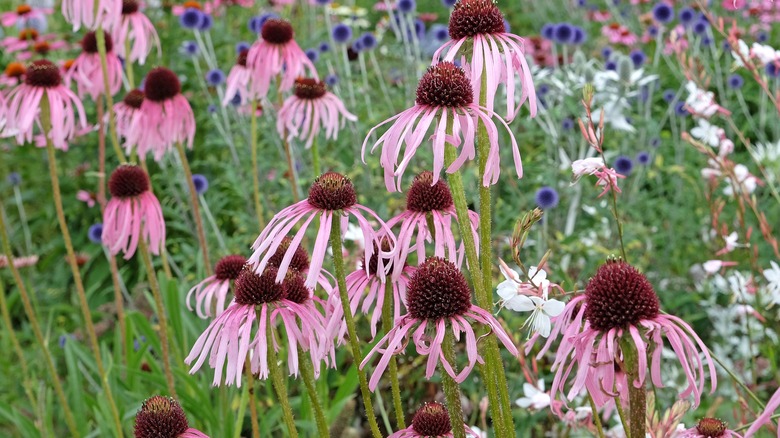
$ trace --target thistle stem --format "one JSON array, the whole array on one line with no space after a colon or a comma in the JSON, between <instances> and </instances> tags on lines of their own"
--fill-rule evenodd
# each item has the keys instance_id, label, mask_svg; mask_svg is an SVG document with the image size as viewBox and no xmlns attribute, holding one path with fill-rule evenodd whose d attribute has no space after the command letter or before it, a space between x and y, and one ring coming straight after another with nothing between
<instances>
[{"instance_id":1,"label":"thistle stem","mask_svg":"<svg viewBox=\"0 0 780 438\"><path fill-rule=\"evenodd\" d=\"M350 306L349 298L347 292L341 235L341 225L339 217L334 217L332 223L331 234L330 239L332 248L335 273L339 290L340 300L349 335L349 341L353 356L354 362L357 366L357 372L360 384L361 392L368 421L374 438L381 438L381 433L374 413L372 400L365 372L359 366L363 359L356 331L356 327ZM334 216L339 213L333 212Z\"/></svg>"},{"instance_id":2,"label":"thistle stem","mask_svg":"<svg viewBox=\"0 0 780 438\"><path fill-rule=\"evenodd\" d=\"M276 392L283 411L283 417L287 427L290 437L297 438L298 434L291 407L289 403L285 381L280 367L278 361L278 356L274 347L275 343L270 309L269 309L266 326L266 338L268 345L268 364L273 386Z\"/></svg>"},{"instance_id":3,"label":"thistle stem","mask_svg":"<svg viewBox=\"0 0 780 438\"><path fill-rule=\"evenodd\" d=\"M250 126L251 159L252 163L253 186L255 210L258 222L258 229L262 230L265 226L263 216L263 210L260 193L259 175L257 151L258 150L257 137L257 113L256 109L257 103L254 99L251 103Z\"/></svg>"},{"instance_id":4,"label":"thistle stem","mask_svg":"<svg viewBox=\"0 0 780 438\"><path fill-rule=\"evenodd\" d=\"M100 24L95 32L96 42L101 63L101 67L104 85L104 93L106 100L109 117L109 128L112 145L119 160L122 164L126 162L126 158L119 144L116 123L116 119L113 107L114 103L110 88L110 83L108 75L107 54L105 36L101 25Z\"/></svg>"},{"instance_id":5,"label":"thistle stem","mask_svg":"<svg viewBox=\"0 0 780 438\"><path fill-rule=\"evenodd\" d=\"M123 436L121 421L107 377L88 302L64 213L58 174L57 170L55 149L49 134L51 128L50 111L48 97L46 92L40 102L40 119L46 141L49 169L56 212L64 244L66 248L67 260L73 275L81 310L85 323L85 327L106 398L111 410L116 432L120 438Z\"/></svg>"},{"instance_id":6,"label":"thistle stem","mask_svg":"<svg viewBox=\"0 0 780 438\"><path fill-rule=\"evenodd\" d=\"M192 177L192 173L189 164L182 142L176 142L177 148L181 161L189 191L191 204L193 211L193 216L196 224L197 234L202 253L204 264L204 269L207 276L211 276L211 264L208 252L208 244L206 238L200 211L198 196Z\"/></svg>"},{"instance_id":7,"label":"thistle stem","mask_svg":"<svg viewBox=\"0 0 780 438\"><path fill-rule=\"evenodd\" d=\"M300 366L301 374L311 402L319 437L326 438L330 436L327 422L320 399L319 398L316 387L316 381L314 376L313 367L310 361L306 359L305 353L299 345L298 350L298 355L300 359Z\"/></svg>"},{"instance_id":8,"label":"thistle stem","mask_svg":"<svg viewBox=\"0 0 780 438\"><path fill-rule=\"evenodd\" d=\"M147 272L147 276L155 302L160 330L160 338L164 371L169 392L172 397L177 398L174 382L173 372L171 366L167 319L163 302L155 270L153 266L149 249L144 239L140 237L138 245L138 249L140 253Z\"/></svg>"},{"instance_id":9,"label":"thistle stem","mask_svg":"<svg viewBox=\"0 0 780 438\"><path fill-rule=\"evenodd\" d=\"M398 374L397 360L395 356L391 356L388 370L390 375L391 389L394 409L396 418L397 428L402 429L406 428L405 422L403 405L401 399L400 388ZM394 300L393 285L388 277L385 284L385 295L381 314L383 330L386 335L393 327L394 323L392 317Z\"/></svg>"},{"instance_id":10,"label":"thistle stem","mask_svg":"<svg viewBox=\"0 0 780 438\"><path fill-rule=\"evenodd\" d=\"M440 372L442 380L443 391L447 402L447 408L449 415L452 432L454 438L466 438L465 428L461 403L461 395L459 385L440 364ZM446 360L455 368L454 337L451 330L446 329L442 345L442 352Z\"/></svg>"}]
</instances>

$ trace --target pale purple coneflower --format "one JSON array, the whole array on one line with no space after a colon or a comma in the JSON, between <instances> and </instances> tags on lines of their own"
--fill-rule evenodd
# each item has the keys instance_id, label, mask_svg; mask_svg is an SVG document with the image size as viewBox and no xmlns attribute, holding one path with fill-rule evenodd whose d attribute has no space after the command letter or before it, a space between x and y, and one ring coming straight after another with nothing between
<instances>
[{"instance_id":1,"label":"pale purple coneflower","mask_svg":"<svg viewBox=\"0 0 780 438\"><path fill-rule=\"evenodd\" d=\"M132 139L139 137L132 132L137 129L134 124L135 116L139 112L144 100L144 92L138 89L133 89L126 93L123 99L114 105L114 110L116 122L116 130L118 135L124 139L124 147L129 155L135 145L131 143Z\"/></svg>"},{"instance_id":2,"label":"pale purple coneflower","mask_svg":"<svg viewBox=\"0 0 780 438\"><path fill-rule=\"evenodd\" d=\"M382 234L392 236L384 222L371 210L357 202L357 195L351 180L343 175L333 172L328 172L318 177L311 186L307 198L282 210L275 215L256 240L252 247L254 251L249 260L260 273L264 270L282 242L294 227L300 223L300 228L291 241L283 259L279 266L277 281L281 281L284 277L292 259L310 225L316 218L319 223L319 228L311 255L311 260L306 282L307 287L314 287L317 283L327 251L333 220L341 220L341 230L346 230L350 215L356 219L366 242L376 242L377 236L368 218L374 219L380 226ZM364 249L363 259L370 259L374 251L373 245L367 244Z\"/></svg>"},{"instance_id":3,"label":"pale purple coneflower","mask_svg":"<svg viewBox=\"0 0 780 438\"><path fill-rule=\"evenodd\" d=\"M530 69L525 58L524 39L506 31L503 15L493 0L459 0L454 6L449 23L449 34L451 39L443 44L433 55L433 62L462 60L469 70L471 83L476 96L486 95L486 108L492 112L494 108L494 100L499 85L503 83L506 87L506 117L510 120L516 116L523 103L528 100L531 116L535 116L537 111L537 101ZM516 76L520 82L520 96L519 105L515 102ZM483 79L486 84L486 90L481 90ZM471 58L467 59L463 52L471 53Z\"/></svg>"},{"instance_id":4,"label":"pale purple coneflower","mask_svg":"<svg viewBox=\"0 0 780 438\"><path fill-rule=\"evenodd\" d=\"M83 130L87 128L83 105L78 97L62 84L62 78L59 68L49 60L38 60L30 64L26 70L24 82L14 88L8 96L8 110L6 124L6 130L14 135L19 144L32 142L34 134L34 124L41 128L40 111L41 102L44 97L49 108L50 129L48 135L54 147L63 150L68 150L68 141L78 135L79 128Z\"/></svg>"},{"instance_id":5,"label":"pale purple coneflower","mask_svg":"<svg viewBox=\"0 0 780 438\"><path fill-rule=\"evenodd\" d=\"M465 277L454 264L441 258L431 257L418 267L412 276L407 286L406 306L408 313L397 320L394 328L387 333L366 356L360 365L362 370L377 352L382 354L369 383L369 388L374 391L392 356L404 352L406 343L411 337L419 354L428 356L425 377L431 379L439 362L455 382L462 383L468 376L477 362L484 362L478 352L477 340L473 326L476 323L488 326L513 356L518 354L516 347L499 322L488 312L471 303L471 290ZM468 360L467 364L460 373L456 373L453 365L445 357L441 346L447 330L452 330L456 341L460 340L461 335L465 335L465 347Z\"/></svg>"},{"instance_id":6,"label":"pale purple coneflower","mask_svg":"<svg viewBox=\"0 0 780 438\"><path fill-rule=\"evenodd\" d=\"M433 172L425 171L415 177L407 193L406 211L388 220L387 225L392 228L400 224L400 229L397 235L398 245L396 260L396 266L402 267L411 252L416 250L418 264L422 264L426 257L425 243L432 241L434 246L434 256L445 258L461 267L464 251L462 243L459 248L452 230L453 221L457 222L457 217L451 193L448 185L442 180L435 182ZM479 215L469 209L470 228L478 249L479 237L477 231L479 224ZM429 229L429 216L434 229Z\"/></svg>"},{"instance_id":7,"label":"pale purple coneflower","mask_svg":"<svg viewBox=\"0 0 780 438\"><path fill-rule=\"evenodd\" d=\"M490 144L490 150L482 183L486 186L497 183L500 171L500 163L497 127L492 120L493 112L475 103L472 86L464 70L450 62L442 62L430 67L420 80L416 92L416 101L414 106L384 121L370 130L362 146L363 158L369 139L374 131L385 124L393 122L392 126L373 144L371 151L382 145L380 163L384 170L386 188L391 191L401 191L403 173L422 142L428 138L427 133L434 125L434 133L431 138L433 145L433 181L437 182L445 165L445 146L449 144L461 150L458 158L446 169L447 173L455 173L466 161L475 159L475 139L478 119L482 121L487 130ZM522 178L522 163L517 143L506 122L498 118L509 134L517 175ZM398 161L403 147L403 159Z\"/></svg>"},{"instance_id":8,"label":"pale purple coneflower","mask_svg":"<svg viewBox=\"0 0 780 438\"><path fill-rule=\"evenodd\" d=\"M250 47L247 57L247 64L252 71L248 99L256 99L266 97L272 81L275 76L281 74L279 85L280 92L288 90L293 86L295 79L302 77L311 77L318 79L315 67L294 39L294 31L290 23L281 19L271 18L264 23L258 40Z\"/></svg>"},{"instance_id":9,"label":"pale purple coneflower","mask_svg":"<svg viewBox=\"0 0 780 438\"><path fill-rule=\"evenodd\" d=\"M225 83L226 84L225 95L221 105L226 106L231 102L237 94L240 99L240 104L246 103L249 95L249 86L252 75L252 71L247 66L248 49L244 49L238 54L235 65L231 69Z\"/></svg>"},{"instance_id":10,"label":"pale purple coneflower","mask_svg":"<svg viewBox=\"0 0 780 438\"><path fill-rule=\"evenodd\" d=\"M164 219L159 201L151 190L149 178L145 171L138 166L130 165L119 165L109 177L108 186L112 198L107 204L104 212L102 242L113 256L123 251L125 260L131 258L137 249L139 239L144 239L151 253L158 256L164 245L166 232Z\"/></svg>"},{"instance_id":11,"label":"pale purple coneflower","mask_svg":"<svg viewBox=\"0 0 780 438\"><path fill-rule=\"evenodd\" d=\"M115 49L117 54L125 59L125 62L137 62L141 65L145 64L146 58L151 52L153 48L157 48L158 58L161 53L160 40L155 27L146 15L141 10L141 2L134 0L123 0L119 24L113 28L113 36L116 43ZM130 48L130 52L125 54L126 45Z\"/></svg>"},{"instance_id":12,"label":"pale purple coneflower","mask_svg":"<svg viewBox=\"0 0 780 438\"><path fill-rule=\"evenodd\" d=\"M0 86L11 88L14 87L23 81L26 73L26 68L23 63L17 61L13 61L8 63L4 71L0 76Z\"/></svg>"},{"instance_id":13,"label":"pale purple coneflower","mask_svg":"<svg viewBox=\"0 0 780 438\"><path fill-rule=\"evenodd\" d=\"M617 397L625 403L628 393L619 389L628 385L622 377L627 375L624 362L625 354L622 350L627 343L636 351L637 360L636 367L637 381L631 382L637 389L645 385L648 372L654 387L662 387L661 372L661 356L665 335L683 370L689 386L679 395L683 397L694 396L695 405L699 404L705 381L704 366L708 365L712 390L716 387L717 379L713 362L707 348L689 325L678 317L661 313L658 297L647 279L633 267L622 261L610 260L599 268L587 284L585 293L574 298L566 306L560 316L555 318L551 335L537 358L547 351L558 334L562 334L552 369L556 372L550 392L553 399L564 391L576 367L576 373L565 399L572 400L586 388L599 409ZM559 407L555 414L562 415Z\"/></svg>"},{"instance_id":14,"label":"pale purple coneflower","mask_svg":"<svg viewBox=\"0 0 780 438\"><path fill-rule=\"evenodd\" d=\"M194 294L195 300L195 310L199 318L205 319L214 316L218 316L224 311L227 295L230 289L231 283L237 279L246 262L246 258L240 255L228 255L219 260L216 264L214 270L214 274L206 278L192 288L187 294L186 301L189 310L194 311L191 303L191 299Z\"/></svg>"},{"instance_id":15,"label":"pale purple coneflower","mask_svg":"<svg viewBox=\"0 0 780 438\"><path fill-rule=\"evenodd\" d=\"M136 415L134 427L134 436L137 438L209 438L208 436L196 429L189 427L188 421L186 415L180 405L172 397L154 396L143 402L141 408Z\"/></svg>"},{"instance_id":16,"label":"pale purple coneflower","mask_svg":"<svg viewBox=\"0 0 780 438\"><path fill-rule=\"evenodd\" d=\"M67 22L73 25L73 31L79 30L82 26L90 30L94 30L99 26L106 30L111 30L117 25L121 17L122 4L122 0L93 0L89 1L81 0L62 0L61 7L62 14Z\"/></svg>"},{"instance_id":17,"label":"pale purple coneflower","mask_svg":"<svg viewBox=\"0 0 780 438\"><path fill-rule=\"evenodd\" d=\"M693 427L682 431L675 435L676 438L742 438L742 435L728 428L728 424L726 422L716 418L703 418Z\"/></svg>"},{"instance_id":18,"label":"pale purple coneflower","mask_svg":"<svg viewBox=\"0 0 780 438\"><path fill-rule=\"evenodd\" d=\"M14 11L10 11L0 14L0 24L5 27L17 26L20 27L25 27L29 20L40 20L44 22L46 21L46 15L52 14L53 10L49 8L40 8L34 7L25 3L18 5Z\"/></svg>"},{"instance_id":19,"label":"pale purple coneflower","mask_svg":"<svg viewBox=\"0 0 780 438\"><path fill-rule=\"evenodd\" d=\"M65 79L68 84L73 79L77 86L79 96L83 98L86 93L95 101L99 95L104 95L106 91L104 83L101 59L98 49L95 32L88 32L81 41L82 52L73 62L65 74ZM106 70L109 86L109 92L113 95L119 91L122 85L122 64L117 55L113 50L113 42L109 33L104 32L106 52Z\"/></svg>"},{"instance_id":20,"label":"pale purple coneflower","mask_svg":"<svg viewBox=\"0 0 780 438\"><path fill-rule=\"evenodd\" d=\"M387 438L452 438L453 436L449 414L447 408L443 405L437 402L431 402L423 405L416 411L409 427L395 432ZM480 438L479 434L468 426L464 424L465 428L466 436L472 438Z\"/></svg>"},{"instance_id":21,"label":"pale purple coneflower","mask_svg":"<svg viewBox=\"0 0 780 438\"><path fill-rule=\"evenodd\" d=\"M188 101L181 93L181 84L175 73L164 67L153 68L147 75L144 85L144 99L132 122L133 128L125 132L127 144L136 146L139 155L143 156L152 151L155 161L159 161L177 143L181 142L191 149L193 145L196 126L193 111Z\"/></svg>"},{"instance_id":22,"label":"pale purple coneflower","mask_svg":"<svg viewBox=\"0 0 780 438\"><path fill-rule=\"evenodd\" d=\"M240 388L245 361L249 356L251 372L264 380L269 377L268 346L277 350L281 347L272 339L267 338L267 324L274 324L280 319L287 335L288 349L288 367L290 375L298 375L298 346L309 353L316 372L325 356L317 341L325 331L321 324L322 319L311 314L311 307L305 307L297 300L306 300L299 294L294 297L295 302L287 298L288 285L276 283L277 268L270 266L258 275L253 266L247 265L235 282L234 299L225 311L213 320L196 342L185 361L188 365L192 364L191 375L199 370L206 360L215 371L213 382L215 386L221 385L224 371L226 385L236 384ZM253 326L257 319L258 330L253 333Z\"/></svg>"},{"instance_id":23,"label":"pale purple coneflower","mask_svg":"<svg viewBox=\"0 0 780 438\"><path fill-rule=\"evenodd\" d=\"M277 120L277 130L280 136L284 136L286 130L291 138L306 139L305 148L310 148L314 140L324 127L326 139L337 140L339 129L343 128L346 120L356 121L358 117L347 111L342 101L332 93L328 91L325 83L314 78L296 78L294 85L294 93L285 100L278 113Z\"/></svg>"}]
</instances>

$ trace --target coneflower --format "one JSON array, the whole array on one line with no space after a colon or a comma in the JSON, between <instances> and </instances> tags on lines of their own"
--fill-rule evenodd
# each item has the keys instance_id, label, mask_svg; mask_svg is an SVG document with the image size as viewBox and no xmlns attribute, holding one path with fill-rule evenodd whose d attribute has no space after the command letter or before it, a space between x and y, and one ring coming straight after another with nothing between
<instances>
[{"instance_id":1,"label":"coneflower","mask_svg":"<svg viewBox=\"0 0 780 438\"><path fill-rule=\"evenodd\" d=\"M206 278L192 288L188 293L186 299L188 309L192 311L191 299L194 293L195 301L195 310L198 316L203 319L214 316L218 316L224 311L227 295L230 289L231 283L237 279L246 262L246 258L240 255L228 255L219 260L216 264L214 270L214 274Z\"/></svg>"},{"instance_id":2,"label":"coneflower","mask_svg":"<svg viewBox=\"0 0 780 438\"><path fill-rule=\"evenodd\" d=\"M453 438L452 428L447 408L443 405L437 402L431 402L421 406L415 413L410 426L392 434L387 438ZM480 438L480 435L469 427L464 425L467 437Z\"/></svg>"},{"instance_id":3,"label":"coneflower","mask_svg":"<svg viewBox=\"0 0 780 438\"><path fill-rule=\"evenodd\" d=\"M82 26L90 30L94 30L99 26L107 30L111 30L119 21L121 17L122 5L122 0L95 0L91 1L77 0L63 0L61 4L61 10L64 17L67 22L73 25L73 30L78 31Z\"/></svg>"},{"instance_id":4,"label":"coneflower","mask_svg":"<svg viewBox=\"0 0 780 438\"><path fill-rule=\"evenodd\" d=\"M154 47L157 47L158 57L161 52L160 41L155 27L146 15L141 10L139 0L123 0L119 22L113 29L113 35L116 45L116 53L126 59L127 62L137 62L141 65L145 64L146 59ZM131 48L130 53L125 53L126 46Z\"/></svg>"},{"instance_id":5,"label":"coneflower","mask_svg":"<svg viewBox=\"0 0 780 438\"><path fill-rule=\"evenodd\" d=\"M208 438L208 436L194 428L189 427L188 421L186 415L180 405L172 397L154 396L143 402L142 406L136 415L134 430L134 434L135 438Z\"/></svg>"},{"instance_id":6,"label":"coneflower","mask_svg":"<svg viewBox=\"0 0 780 438\"><path fill-rule=\"evenodd\" d=\"M716 418L702 418L695 426L680 432L676 436L676 438L742 438L742 435L728 428L728 424L726 422Z\"/></svg>"},{"instance_id":7,"label":"coneflower","mask_svg":"<svg viewBox=\"0 0 780 438\"><path fill-rule=\"evenodd\" d=\"M81 41L82 52L74 61L65 74L66 81L75 80L80 97L87 93L93 100L106 92L103 79L103 73L101 63L101 57L99 53L95 32L88 32ZM104 32L106 52L106 72L108 76L109 92L113 95L119 91L122 85L122 64L114 50L114 46L110 33Z\"/></svg>"}]
</instances>

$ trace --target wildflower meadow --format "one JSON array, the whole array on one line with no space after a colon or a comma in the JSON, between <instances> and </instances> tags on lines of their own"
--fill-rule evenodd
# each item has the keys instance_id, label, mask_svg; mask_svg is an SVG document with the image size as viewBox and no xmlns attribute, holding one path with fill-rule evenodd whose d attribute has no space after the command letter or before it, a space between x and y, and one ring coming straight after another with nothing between
<instances>
[{"instance_id":1,"label":"wildflower meadow","mask_svg":"<svg viewBox=\"0 0 780 438\"><path fill-rule=\"evenodd\" d=\"M760 0L230 0L0 0L0 436L181 438L344 437L780 438L780 66L780 1Z\"/></svg>"}]
</instances>

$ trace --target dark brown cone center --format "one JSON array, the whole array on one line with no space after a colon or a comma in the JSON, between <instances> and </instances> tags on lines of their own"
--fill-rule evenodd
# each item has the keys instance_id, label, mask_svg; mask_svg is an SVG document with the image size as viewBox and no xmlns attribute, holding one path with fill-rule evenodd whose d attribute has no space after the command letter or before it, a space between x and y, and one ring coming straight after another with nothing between
<instances>
[{"instance_id":1,"label":"dark brown cone center","mask_svg":"<svg viewBox=\"0 0 780 438\"><path fill-rule=\"evenodd\" d=\"M28 66L26 70L25 83L31 86L49 88L59 86L61 83L61 76L58 66L47 60L37 60Z\"/></svg>"},{"instance_id":2,"label":"dark brown cone center","mask_svg":"<svg viewBox=\"0 0 780 438\"><path fill-rule=\"evenodd\" d=\"M356 191L350 179L336 172L327 172L316 179L309 190L308 202L317 209L332 211L345 209L351 207L357 203Z\"/></svg>"},{"instance_id":3,"label":"dark brown cone center","mask_svg":"<svg viewBox=\"0 0 780 438\"><path fill-rule=\"evenodd\" d=\"M168 69L163 67L158 67L151 70L147 75L145 82L144 89L145 97L154 102L162 102L166 100L171 99L181 92L181 84L175 73Z\"/></svg>"},{"instance_id":4,"label":"dark brown cone center","mask_svg":"<svg viewBox=\"0 0 780 438\"><path fill-rule=\"evenodd\" d=\"M599 267L595 274L589 281L586 287L586 307L584 316L592 328L605 332L615 328L625 328L629 326L635 326L642 320L655 318L659 313L659 303L658 298L651 285L644 275L625 262L612 260Z\"/></svg>"},{"instance_id":5,"label":"dark brown cone center","mask_svg":"<svg viewBox=\"0 0 780 438\"><path fill-rule=\"evenodd\" d=\"M240 255L228 255L219 260L215 266L215 275L218 280L236 280L246 264L246 258Z\"/></svg>"},{"instance_id":6,"label":"dark brown cone center","mask_svg":"<svg viewBox=\"0 0 780 438\"><path fill-rule=\"evenodd\" d=\"M438 107L461 108L473 103L473 89L464 71L450 62L441 62L433 66L429 67L427 71L420 80L416 92L416 104L422 105Z\"/></svg>"},{"instance_id":7,"label":"dark brown cone center","mask_svg":"<svg viewBox=\"0 0 780 438\"><path fill-rule=\"evenodd\" d=\"M424 405L418 409L413 418L412 423L412 427L415 432L421 436L426 437L438 437L448 435L451 431L451 425L447 409L440 403L433 402Z\"/></svg>"},{"instance_id":8,"label":"dark brown cone center","mask_svg":"<svg viewBox=\"0 0 780 438\"><path fill-rule=\"evenodd\" d=\"M278 301L284 297L284 290L281 284L276 283L275 279L278 272L277 268L273 267L267 267L262 274L257 274L252 266L246 265L235 281L235 302L241 305L258 305Z\"/></svg>"},{"instance_id":9,"label":"dark brown cone center","mask_svg":"<svg viewBox=\"0 0 780 438\"><path fill-rule=\"evenodd\" d=\"M288 22L284 20L272 18L265 21L261 30L261 37L269 43L279 45L285 44L292 40L294 36L294 31L292 25Z\"/></svg>"},{"instance_id":10,"label":"dark brown cone center","mask_svg":"<svg viewBox=\"0 0 780 438\"><path fill-rule=\"evenodd\" d=\"M505 31L503 15L493 0L460 0L456 4L451 15L449 25L449 34L453 40L472 37L482 34L491 34L504 33Z\"/></svg>"},{"instance_id":11,"label":"dark brown cone center","mask_svg":"<svg viewBox=\"0 0 780 438\"><path fill-rule=\"evenodd\" d=\"M445 181L440 179L433 185L433 173L429 171L424 171L415 177L407 193L407 209L411 211L420 212L443 211L453 206L453 199L449 188Z\"/></svg>"},{"instance_id":12,"label":"dark brown cone center","mask_svg":"<svg viewBox=\"0 0 780 438\"><path fill-rule=\"evenodd\" d=\"M312 78L299 78L295 80L294 91L295 96L300 99L313 100L323 97L327 91L327 87L325 83Z\"/></svg>"},{"instance_id":13,"label":"dark brown cone center","mask_svg":"<svg viewBox=\"0 0 780 438\"><path fill-rule=\"evenodd\" d=\"M144 170L138 166L132 165L121 165L112 172L108 182L109 191L113 197L124 199L135 197L149 190L150 186L149 178Z\"/></svg>"},{"instance_id":14,"label":"dark brown cone center","mask_svg":"<svg viewBox=\"0 0 780 438\"><path fill-rule=\"evenodd\" d=\"M406 304L410 315L417 319L431 319L436 320L464 314L471 306L471 290L466 279L459 269L452 263L444 259L436 257L430 257L421 264L412 276L408 284Z\"/></svg>"},{"instance_id":15,"label":"dark brown cone center","mask_svg":"<svg viewBox=\"0 0 780 438\"><path fill-rule=\"evenodd\" d=\"M175 438L186 432L189 427L187 419L185 414L181 407L173 398L160 396L154 396L143 402L141 409L136 415L134 433L135 438Z\"/></svg>"}]
</instances>

